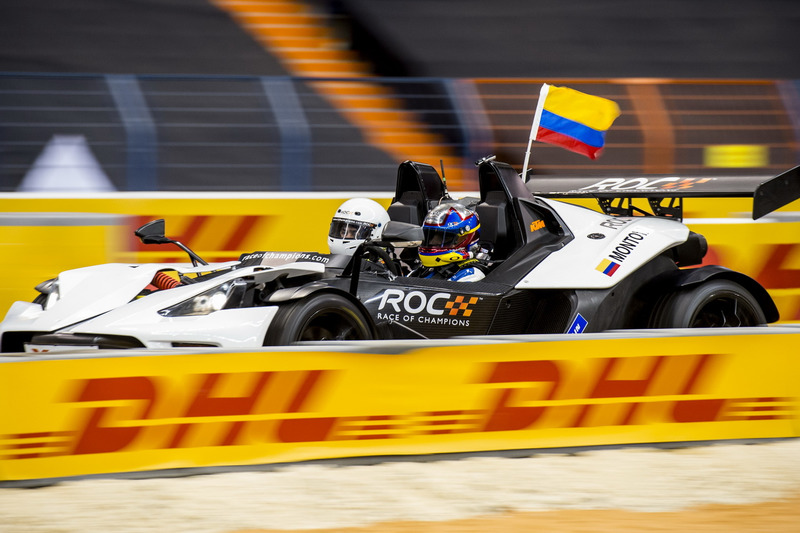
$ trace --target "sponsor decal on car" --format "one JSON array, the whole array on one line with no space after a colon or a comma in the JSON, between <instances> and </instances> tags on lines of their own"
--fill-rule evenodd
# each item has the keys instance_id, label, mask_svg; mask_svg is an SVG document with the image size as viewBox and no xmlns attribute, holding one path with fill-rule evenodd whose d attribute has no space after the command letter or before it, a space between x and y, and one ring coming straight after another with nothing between
<instances>
[{"instance_id":1,"label":"sponsor decal on car","mask_svg":"<svg viewBox=\"0 0 800 533\"><path fill-rule=\"evenodd\" d=\"M623 262L626 258L644 239L649 234L639 231L631 231L625 236L608 256L612 261Z\"/></svg>"},{"instance_id":2,"label":"sponsor decal on car","mask_svg":"<svg viewBox=\"0 0 800 533\"><path fill-rule=\"evenodd\" d=\"M545 223L543 220L539 219L532 222L531 222L530 226L530 230L532 233L542 229L545 228Z\"/></svg>"},{"instance_id":3,"label":"sponsor decal on car","mask_svg":"<svg viewBox=\"0 0 800 533\"><path fill-rule=\"evenodd\" d=\"M398 289L386 289L379 297L377 319L398 322L414 322L426 324L435 324L468 327L470 323L468 319L474 312L473 306L479 302L480 297L460 295L443 292L429 295L421 291L411 291L407 293Z\"/></svg>"},{"instance_id":4,"label":"sponsor decal on car","mask_svg":"<svg viewBox=\"0 0 800 533\"><path fill-rule=\"evenodd\" d=\"M569 334L578 334L583 332L588 324L588 322L579 312L572 323L567 332Z\"/></svg>"},{"instance_id":5,"label":"sponsor decal on car","mask_svg":"<svg viewBox=\"0 0 800 533\"><path fill-rule=\"evenodd\" d=\"M614 248L609 255L596 266L596 270L601 272L609 277L615 275L614 274L625 260L645 238L649 234L641 231L631 231L623 238L619 242Z\"/></svg>"},{"instance_id":6,"label":"sponsor decal on car","mask_svg":"<svg viewBox=\"0 0 800 533\"><path fill-rule=\"evenodd\" d=\"M330 261L330 257L326 255L313 252L286 252L260 251L241 255L239 259L243 266L259 265L266 266L278 266L294 262L312 262L325 264Z\"/></svg>"},{"instance_id":7,"label":"sponsor decal on car","mask_svg":"<svg viewBox=\"0 0 800 533\"><path fill-rule=\"evenodd\" d=\"M633 221L630 219L626 219L613 217L609 217L598 225L610 229L617 230L627 225Z\"/></svg>"},{"instance_id":8,"label":"sponsor decal on car","mask_svg":"<svg viewBox=\"0 0 800 533\"><path fill-rule=\"evenodd\" d=\"M690 189L697 185L704 184L715 180L715 178L694 178L665 177L661 178L607 178L588 186L578 189L582 191L655 191L664 190L669 191Z\"/></svg>"}]
</instances>

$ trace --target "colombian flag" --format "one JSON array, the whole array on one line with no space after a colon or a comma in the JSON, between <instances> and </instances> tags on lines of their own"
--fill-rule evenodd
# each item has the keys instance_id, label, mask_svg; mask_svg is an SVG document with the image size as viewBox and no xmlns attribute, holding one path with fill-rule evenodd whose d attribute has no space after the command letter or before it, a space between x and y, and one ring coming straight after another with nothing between
<instances>
[{"instance_id":1,"label":"colombian flag","mask_svg":"<svg viewBox=\"0 0 800 533\"><path fill-rule=\"evenodd\" d=\"M610 277L613 276L620 266L620 264L615 262L608 259L604 259L595 269Z\"/></svg>"},{"instance_id":2,"label":"colombian flag","mask_svg":"<svg viewBox=\"0 0 800 533\"><path fill-rule=\"evenodd\" d=\"M543 84L538 102L530 139L557 145L595 160L602 152L605 140L605 132L620 114L619 106L611 100L586 94L566 87L560 87Z\"/></svg>"}]
</instances>

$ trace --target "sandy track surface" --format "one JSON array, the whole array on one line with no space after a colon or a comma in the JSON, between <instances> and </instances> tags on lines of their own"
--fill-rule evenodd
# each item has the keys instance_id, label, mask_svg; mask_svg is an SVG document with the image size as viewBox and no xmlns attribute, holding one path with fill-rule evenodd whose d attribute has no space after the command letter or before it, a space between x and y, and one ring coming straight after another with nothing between
<instances>
[{"instance_id":1,"label":"sandy track surface","mask_svg":"<svg viewBox=\"0 0 800 533\"><path fill-rule=\"evenodd\" d=\"M35 489L0 489L0 530L4 533L31 532L160 531L205 533L248 531L313 529L397 532L520 531L538 527L553 531L651 531L674 531L694 523L693 531L800 531L800 439L754 445L723 445L665 450L640 448L592 451L571 455L545 454L519 459L482 457L424 463L399 462L368 466L292 466L269 472L232 473L169 479L129 480L84 480ZM698 513L708 513L708 528L701 530ZM780 529L783 520L794 529Z\"/></svg>"},{"instance_id":2,"label":"sandy track surface","mask_svg":"<svg viewBox=\"0 0 800 533\"><path fill-rule=\"evenodd\" d=\"M527 533L535 531L566 533L670 533L680 532L721 533L797 533L800 529L800 495L777 502L743 505L712 505L685 511L665 512L637 512L612 510L602 511L553 511L530 513L513 513L443 522L396 522L353 528L317 529L313 533ZM289 532L294 530L246 530L235 533L274 533Z\"/></svg>"}]
</instances>

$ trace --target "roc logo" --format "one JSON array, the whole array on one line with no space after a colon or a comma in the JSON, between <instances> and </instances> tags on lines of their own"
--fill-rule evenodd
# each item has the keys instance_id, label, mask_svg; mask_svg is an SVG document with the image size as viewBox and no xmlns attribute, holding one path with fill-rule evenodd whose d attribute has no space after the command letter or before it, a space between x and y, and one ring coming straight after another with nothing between
<instances>
[{"instance_id":1,"label":"roc logo","mask_svg":"<svg viewBox=\"0 0 800 533\"><path fill-rule=\"evenodd\" d=\"M454 301L447 301L445 305L445 309L449 309L449 316L457 316L459 311L462 311L462 316L467 317L471 316L472 310L468 307L478 302L478 297L470 297L468 301L465 301L465 296L458 295Z\"/></svg>"},{"instance_id":2,"label":"roc logo","mask_svg":"<svg viewBox=\"0 0 800 533\"><path fill-rule=\"evenodd\" d=\"M397 289L386 289L379 297L376 319L392 322L399 322L429 326L447 326L470 327L470 318L475 309L473 308L482 298L474 296L456 295L449 293L428 293L416 290L408 292Z\"/></svg>"},{"instance_id":3,"label":"roc logo","mask_svg":"<svg viewBox=\"0 0 800 533\"><path fill-rule=\"evenodd\" d=\"M621 178L609 178L579 189L581 191L593 190L604 191L634 191L683 190L692 189L697 185L701 185L712 181L716 178L691 178L665 177L663 178L633 178L629 179Z\"/></svg>"},{"instance_id":4,"label":"roc logo","mask_svg":"<svg viewBox=\"0 0 800 533\"><path fill-rule=\"evenodd\" d=\"M424 313L436 316L447 314L451 316L457 315L461 311L463 316L470 316L472 312L471 306L478 302L479 298L460 295L453 295L449 293L437 293L430 295L420 291L412 291L407 293L398 289L386 289L380 298L378 312L390 308L396 313L404 312L410 314Z\"/></svg>"}]
</instances>

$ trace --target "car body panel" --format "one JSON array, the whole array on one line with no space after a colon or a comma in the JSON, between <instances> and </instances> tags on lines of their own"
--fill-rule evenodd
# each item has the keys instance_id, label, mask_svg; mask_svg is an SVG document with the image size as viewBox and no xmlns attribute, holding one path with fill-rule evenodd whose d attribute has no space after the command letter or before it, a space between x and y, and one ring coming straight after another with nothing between
<instances>
[{"instance_id":1,"label":"car body panel","mask_svg":"<svg viewBox=\"0 0 800 533\"><path fill-rule=\"evenodd\" d=\"M675 221L651 217L610 217L586 210L589 214L583 215L582 224L569 224L577 241L576 246L568 246L552 253L519 282L515 287L527 289L605 289L613 286L666 249L686 241L689 231L687 227ZM569 209L559 212L568 223L576 220Z\"/></svg>"}]
</instances>

